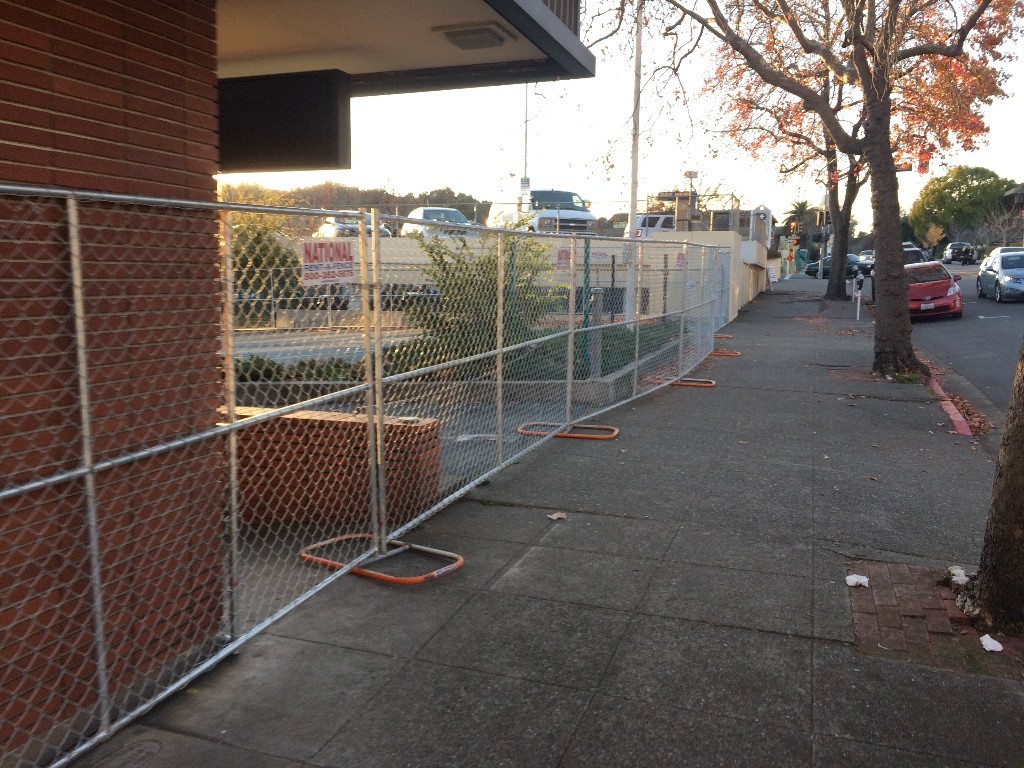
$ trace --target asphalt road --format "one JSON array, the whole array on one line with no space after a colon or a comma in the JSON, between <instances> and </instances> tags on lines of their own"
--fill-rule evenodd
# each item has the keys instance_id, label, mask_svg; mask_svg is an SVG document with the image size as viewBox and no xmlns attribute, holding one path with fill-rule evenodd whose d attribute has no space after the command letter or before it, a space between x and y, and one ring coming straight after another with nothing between
<instances>
[{"instance_id":1,"label":"asphalt road","mask_svg":"<svg viewBox=\"0 0 1024 768\"><path fill-rule=\"evenodd\" d=\"M976 291L977 265L963 267L956 263L947 266L952 273L964 275L960 283L965 303L962 320L942 318L916 320L913 325L912 340L919 353L927 359L933 354L937 362L966 379L989 398L1003 414L1007 410L1024 332L1024 302L996 303L992 298L978 298Z\"/></svg>"},{"instance_id":2,"label":"asphalt road","mask_svg":"<svg viewBox=\"0 0 1024 768\"><path fill-rule=\"evenodd\" d=\"M356 363L364 358L362 331L343 329L300 329L257 331L247 330L235 332L233 353L236 358L259 356L285 364L291 364L304 360L333 358ZM417 335L416 330L385 330L383 334L384 345L388 345L407 340Z\"/></svg>"}]
</instances>

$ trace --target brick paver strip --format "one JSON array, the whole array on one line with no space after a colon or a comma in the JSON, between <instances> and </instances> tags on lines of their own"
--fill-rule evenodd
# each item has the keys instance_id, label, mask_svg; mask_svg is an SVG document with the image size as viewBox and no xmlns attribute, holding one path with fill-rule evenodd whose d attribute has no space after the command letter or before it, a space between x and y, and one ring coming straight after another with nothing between
<instances>
[{"instance_id":1,"label":"brick paver strip","mask_svg":"<svg viewBox=\"0 0 1024 768\"><path fill-rule=\"evenodd\" d=\"M947 614L945 610L927 610L925 613L925 619L929 632L941 634L952 634L953 630Z\"/></svg>"},{"instance_id":2,"label":"brick paver strip","mask_svg":"<svg viewBox=\"0 0 1024 768\"><path fill-rule=\"evenodd\" d=\"M925 610L934 609L943 609L944 607L942 599L938 594L934 594L934 595L921 599L919 603L921 608Z\"/></svg>"},{"instance_id":3,"label":"brick paver strip","mask_svg":"<svg viewBox=\"0 0 1024 768\"><path fill-rule=\"evenodd\" d=\"M873 599L877 606L890 606L894 607L898 606L898 601L896 596L890 585L888 588L883 586L876 589L872 587Z\"/></svg>"},{"instance_id":4,"label":"brick paver strip","mask_svg":"<svg viewBox=\"0 0 1024 768\"><path fill-rule=\"evenodd\" d=\"M915 642L930 644L930 634L928 631L927 624L923 616L903 616L903 630L908 643Z\"/></svg>"},{"instance_id":5,"label":"brick paver strip","mask_svg":"<svg viewBox=\"0 0 1024 768\"><path fill-rule=\"evenodd\" d=\"M849 592L855 644L858 651L865 654L975 673L1024 680L1024 638L999 636L998 641L1004 645L1004 653L986 653L980 642L980 634L956 605L954 594L948 587L940 583L944 574L939 570L904 564L861 561L848 562L848 572L869 576L868 588L850 587Z\"/></svg>"},{"instance_id":6,"label":"brick paver strip","mask_svg":"<svg viewBox=\"0 0 1024 768\"><path fill-rule=\"evenodd\" d=\"M914 582L914 577L909 568L906 564L889 564L889 572L892 582L897 585L906 584L910 584Z\"/></svg>"},{"instance_id":7,"label":"brick paver strip","mask_svg":"<svg viewBox=\"0 0 1024 768\"><path fill-rule=\"evenodd\" d=\"M888 650L896 650L903 651L907 650L906 640L901 628L894 628L880 625L879 629L881 645Z\"/></svg>"},{"instance_id":8,"label":"brick paver strip","mask_svg":"<svg viewBox=\"0 0 1024 768\"><path fill-rule=\"evenodd\" d=\"M853 622L855 637L860 638L867 643L877 643L879 640L879 630L875 614L853 612Z\"/></svg>"},{"instance_id":9,"label":"brick paver strip","mask_svg":"<svg viewBox=\"0 0 1024 768\"><path fill-rule=\"evenodd\" d=\"M853 610L866 613L876 613L876 608L870 589L858 588L850 589L850 596ZM940 601L938 607L942 607Z\"/></svg>"},{"instance_id":10,"label":"brick paver strip","mask_svg":"<svg viewBox=\"0 0 1024 768\"><path fill-rule=\"evenodd\" d=\"M903 623L899 608L895 606L887 606L883 605L878 607L877 614L879 627L902 629Z\"/></svg>"},{"instance_id":11,"label":"brick paver strip","mask_svg":"<svg viewBox=\"0 0 1024 768\"><path fill-rule=\"evenodd\" d=\"M923 616L923 610L921 604L921 590L917 584L900 583L895 585L895 589L899 605L899 612L905 616Z\"/></svg>"}]
</instances>

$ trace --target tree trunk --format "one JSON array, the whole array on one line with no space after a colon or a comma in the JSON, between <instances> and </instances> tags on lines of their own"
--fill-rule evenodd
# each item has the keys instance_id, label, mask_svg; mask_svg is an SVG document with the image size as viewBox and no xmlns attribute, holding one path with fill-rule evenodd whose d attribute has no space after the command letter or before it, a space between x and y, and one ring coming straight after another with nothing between
<instances>
[{"instance_id":1,"label":"tree trunk","mask_svg":"<svg viewBox=\"0 0 1024 768\"><path fill-rule=\"evenodd\" d=\"M848 235L841 239L839 235L842 228L848 229L848 225L841 221L838 198L838 159L834 143L826 133L825 140L827 189L826 202L833 234L832 265L825 298L832 300L846 300L848 296L846 289L846 257L848 246Z\"/></svg>"},{"instance_id":2,"label":"tree trunk","mask_svg":"<svg viewBox=\"0 0 1024 768\"><path fill-rule=\"evenodd\" d=\"M866 108L867 114L863 144L864 154L871 173L871 204L874 223L875 246L875 329L873 370L883 376L909 371L924 372L924 367L916 357L911 340L911 330L902 247L897 175L890 144L890 98L888 93L881 94L869 86Z\"/></svg>"},{"instance_id":3,"label":"tree trunk","mask_svg":"<svg viewBox=\"0 0 1024 768\"><path fill-rule=\"evenodd\" d=\"M1019 360L996 467L992 498L975 592L977 615L980 624L989 628L1024 629L1024 473L1020 469L1024 464L1024 344L1022 344Z\"/></svg>"}]
</instances>

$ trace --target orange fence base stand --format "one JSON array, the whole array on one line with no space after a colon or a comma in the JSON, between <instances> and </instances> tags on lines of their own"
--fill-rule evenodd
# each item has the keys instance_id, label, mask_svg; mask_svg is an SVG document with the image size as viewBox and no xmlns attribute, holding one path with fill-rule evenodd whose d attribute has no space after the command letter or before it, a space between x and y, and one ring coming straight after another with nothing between
<instances>
[{"instance_id":1,"label":"orange fence base stand","mask_svg":"<svg viewBox=\"0 0 1024 768\"><path fill-rule=\"evenodd\" d=\"M554 437L563 438L606 440L614 439L619 433L619 428L607 425L570 425L566 431L554 433ZM552 429L535 429L539 427L559 427L558 423L536 422L528 422L521 425L517 430L518 434L530 436L546 436L552 434Z\"/></svg>"},{"instance_id":2,"label":"orange fence base stand","mask_svg":"<svg viewBox=\"0 0 1024 768\"><path fill-rule=\"evenodd\" d=\"M396 576L360 567L351 568L351 573L389 583L403 585L420 584L463 567L464 559L461 555L429 547L393 540L389 540L386 546L392 549L367 561L369 563L375 563L406 551L414 551L450 560L449 564L424 574L409 576ZM341 541L361 538L372 539L371 534L358 533L343 535L307 546L301 549L299 555L301 559L333 569L343 569L347 564L312 554L315 550L335 544Z\"/></svg>"},{"instance_id":3,"label":"orange fence base stand","mask_svg":"<svg viewBox=\"0 0 1024 768\"><path fill-rule=\"evenodd\" d=\"M732 335L726 334L715 334L714 337L716 339L732 339L733 337Z\"/></svg>"},{"instance_id":4,"label":"orange fence base stand","mask_svg":"<svg viewBox=\"0 0 1024 768\"><path fill-rule=\"evenodd\" d=\"M671 386L690 387L699 387L708 388L716 386L716 382L710 379L688 378L681 378L671 382Z\"/></svg>"},{"instance_id":5,"label":"orange fence base stand","mask_svg":"<svg viewBox=\"0 0 1024 768\"><path fill-rule=\"evenodd\" d=\"M727 349L718 349L711 352L711 356L716 357L737 357L741 355L740 351L736 351Z\"/></svg>"}]
</instances>

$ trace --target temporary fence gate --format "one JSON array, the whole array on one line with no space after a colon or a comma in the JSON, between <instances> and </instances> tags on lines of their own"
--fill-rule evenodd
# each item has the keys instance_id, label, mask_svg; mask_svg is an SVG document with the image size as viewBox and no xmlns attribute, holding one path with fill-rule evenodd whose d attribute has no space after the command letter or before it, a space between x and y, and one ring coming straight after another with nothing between
<instances>
[{"instance_id":1,"label":"temporary fence gate","mask_svg":"<svg viewBox=\"0 0 1024 768\"><path fill-rule=\"evenodd\" d=\"M353 237L312 237L340 211L222 205L0 186L0 329L0 468L0 552L2 556L0 726L4 766L61 765L186 684L318 590L382 552L396 538L553 435L685 375L712 351L714 332L724 321L722 277L729 267L717 250L684 243L541 235L436 226L420 237L384 237L407 220L375 217Z\"/></svg>"}]
</instances>

